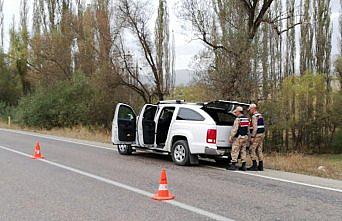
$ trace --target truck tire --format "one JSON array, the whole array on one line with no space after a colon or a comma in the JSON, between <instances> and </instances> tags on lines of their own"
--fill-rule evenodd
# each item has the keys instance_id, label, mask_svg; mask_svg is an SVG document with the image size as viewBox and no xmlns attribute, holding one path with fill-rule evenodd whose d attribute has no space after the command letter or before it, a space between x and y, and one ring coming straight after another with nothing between
<instances>
[{"instance_id":1,"label":"truck tire","mask_svg":"<svg viewBox=\"0 0 342 221\"><path fill-rule=\"evenodd\" d=\"M131 155L133 151L131 145L127 144L119 144L121 145L117 145L119 154L122 155Z\"/></svg>"},{"instance_id":2,"label":"truck tire","mask_svg":"<svg viewBox=\"0 0 342 221\"><path fill-rule=\"evenodd\" d=\"M173 162L177 165L184 166L189 164L190 158L190 153L187 141L185 140L179 140L175 142L174 143L171 150L171 154Z\"/></svg>"}]
</instances>

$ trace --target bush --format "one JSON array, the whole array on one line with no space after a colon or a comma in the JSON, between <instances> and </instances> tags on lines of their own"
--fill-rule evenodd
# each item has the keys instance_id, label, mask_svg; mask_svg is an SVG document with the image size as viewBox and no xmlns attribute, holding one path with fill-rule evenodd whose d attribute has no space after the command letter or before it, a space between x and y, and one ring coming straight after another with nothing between
<instances>
[{"instance_id":1,"label":"bush","mask_svg":"<svg viewBox=\"0 0 342 221\"><path fill-rule=\"evenodd\" d=\"M13 108L10 106L6 104L8 103L2 102L0 100L0 119L4 120L6 121L8 117L8 116L12 116L12 114Z\"/></svg>"},{"instance_id":2,"label":"bush","mask_svg":"<svg viewBox=\"0 0 342 221\"><path fill-rule=\"evenodd\" d=\"M17 76L16 76L5 68L1 67L1 61L0 63L0 102L5 103L7 107L7 105L16 105L21 95L22 95L21 90L20 82Z\"/></svg>"},{"instance_id":3,"label":"bush","mask_svg":"<svg viewBox=\"0 0 342 221\"><path fill-rule=\"evenodd\" d=\"M342 153L342 131L340 128L335 134L334 139L333 137L332 145L331 145L333 153Z\"/></svg>"},{"instance_id":4,"label":"bush","mask_svg":"<svg viewBox=\"0 0 342 221\"><path fill-rule=\"evenodd\" d=\"M325 75L306 73L305 75L299 76L291 76L284 79L279 90L272 94L272 98L262 103L262 111L264 114L268 131L268 137L265 150L274 150L282 152L321 153L327 153L331 152L331 142L334 134L333 132L342 122L340 111L342 107L342 94L328 90L326 86Z\"/></svg>"},{"instance_id":5,"label":"bush","mask_svg":"<svg viewBox=\"0 0 342 221\"><path fill-rule=\"evenodd\" d=\"M54 127L71 127L77 125L87 125L91 122L88 116L91 106L91 102L93 99L93 91L84 75L79 74L75 74L74 78L70 81L61 81L51 88L40 88L30 95L22 98L19 102L19 104L16 110L15 120L17 123L35 127L50 129Z\"/></svg>"}]
</instances>

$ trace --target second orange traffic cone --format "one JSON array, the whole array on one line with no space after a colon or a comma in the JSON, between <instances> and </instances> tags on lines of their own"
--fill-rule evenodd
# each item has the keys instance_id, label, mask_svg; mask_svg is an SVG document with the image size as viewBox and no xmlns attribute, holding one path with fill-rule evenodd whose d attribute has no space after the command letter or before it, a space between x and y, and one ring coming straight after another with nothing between
<instances>
[{"instance_id":1,"label":"second orange traffic cone","mask_svg":"<svg viewBox=\"0 0 342 221\"><path fill-rule=\"evenodd\" d=\"M40 159L44 158L41 153L40 146L39 142L36 142L36 144L34 148L34 155L31 157L34 159Z\"/></svg>"},{"instance_id":2,"label":"second orange traffic cone","mask_svg":"<svg viewBox=\"0 0 342 221\"><path fill-rule=\"evenodd\" d=\"M171 200L175 198L168 189L167 184L167 178L165 169L163 167L161 174L159 188L157 192L152 198L156 200Z\"/></svg>"}]
</instances>

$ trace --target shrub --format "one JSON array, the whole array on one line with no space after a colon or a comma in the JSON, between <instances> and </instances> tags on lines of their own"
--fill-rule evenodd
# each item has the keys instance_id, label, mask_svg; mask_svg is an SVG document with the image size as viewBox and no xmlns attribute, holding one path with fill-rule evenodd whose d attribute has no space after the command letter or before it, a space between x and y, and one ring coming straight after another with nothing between
<instances>
[{"instance_id":1,"label":"shrub","mask_svg":"<svg viewBox=\"0 0 342 221\"><path fill-rule=\"evenodd\" d=\"M336 128L340 127L342 120L340 112L342 105L342 98L341 93L334 92L326 87L325 75L306 73L305 75L299 76L291 76L284 79L279 90L272 95L272 98L262 103L262 111L265 117L267 128L268 137L265 150L274 150L282 152L290 152L288 151L307 153L327 153L331 152L331 142Z\"/></svg>"},{"instance_id":2,"label":"shrub","mask_svg":"<svg viewBox=\"0 0 342 221\"><path fill-rule=\"evenodd\" d=\"M332 142L332 145L331 145L333 153L342 153L342 131L341 129L336 132Z\"/></svg>"},{"instance_id":3,"label":"shrub","mask_svg":"<svg viewBox=\"0 0 342 221\"><path fill-rule=\"evenodd\" d=\"M12 116L12 114L13 108L7 104L8 103L2 102L0 100L0 119L5 120L7 120L8 116Z\"/></svg>"},{"instance_id":4,"label":"shrub","mask_svg":"<svg viewBox=\"0 0 342 221\"><path fill-rule=\"evenodd\" d=\"M13 74L5 68L1 67L1 63L0 65L0 102L5 103L7 107L7 105L16 105L19 99L22 94L21 92L21 88L18 77Z\"/></svg>"},{"instance_id":5,"label":"shrub","mask_svg":"<svg viewBox=\"0 0 342 221\"><path fill-rule=\"evenodd\" d=\"M85 125L89 124L90 120L88 116L91 107L90 102L93 98L93 91L88 82L85 76L76 73L73 79L59 82L51 88L40 88L38 89L30 95L22 98L19 102L16 112L15 120L20 124L36 127L50 129L54 127L69 127L82 124Z\"/></svg>"}]
</instances>

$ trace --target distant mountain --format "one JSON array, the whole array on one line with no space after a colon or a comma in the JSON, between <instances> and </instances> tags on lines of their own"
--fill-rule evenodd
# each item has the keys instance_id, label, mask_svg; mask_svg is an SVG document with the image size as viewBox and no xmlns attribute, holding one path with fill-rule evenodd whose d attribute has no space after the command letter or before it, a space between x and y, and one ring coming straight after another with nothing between
<instances>
[{"instance_id":1,"label":"distant mountain","mask_svg":"<svg viewBox=\"0 0 342 221\"><path fill-rule=\"evenodd\" d=\"M180 70L175 70L175 86L185 85L183 86L185 86L189 84L193 79L194 72L190 70L186 69L178 69Z\"/></svg>"}]
</instances>

